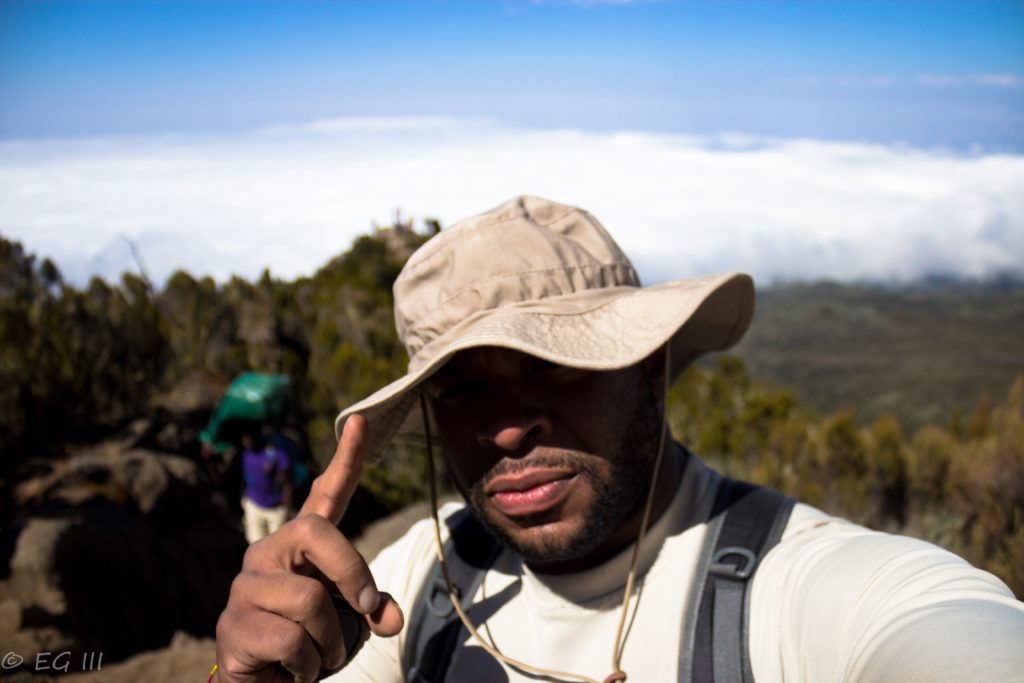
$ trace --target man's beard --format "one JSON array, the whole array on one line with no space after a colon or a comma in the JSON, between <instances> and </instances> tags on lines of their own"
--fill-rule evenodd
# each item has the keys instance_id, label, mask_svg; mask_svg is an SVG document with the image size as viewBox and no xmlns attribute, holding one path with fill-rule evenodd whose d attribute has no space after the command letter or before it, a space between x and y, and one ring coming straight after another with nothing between
<instances>
[{"instance_id":1,"label":"man's beard","mask_svg":"<svg viewBox=\"0 0 1024 683\"><path fill-rule=\"evenodd\" d=\"M469 492L462 491L481 522L500 542L521 557L529 565L548 566L586 557L598 548L634 514L639 514L651 486L662 421L652 389L647 382L642 382L634 410L618 443L609 445L604 454L611 466L607 478L603 477L590 459L567 453L533 457L527 461L501 461L483 477L474 483ZM577 476L589 483L594 495L593 503L584 513L582 526L570 536L559 540L543 538L531 544L520 543L500 525L489 517L484 483L497 475L514 473L518 470L536 466L557 468L566 467L577 471ZM517 519L521 526L531 526L530 517Z\"/></svg>"}]
</instances>

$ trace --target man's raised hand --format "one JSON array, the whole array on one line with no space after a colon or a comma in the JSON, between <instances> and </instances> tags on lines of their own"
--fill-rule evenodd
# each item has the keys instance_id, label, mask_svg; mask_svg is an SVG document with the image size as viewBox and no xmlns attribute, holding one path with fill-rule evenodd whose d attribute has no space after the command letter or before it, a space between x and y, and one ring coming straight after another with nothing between
<instances>
[{"instance_id":1,"label":"man's raised hand","mask_svg":"<svg viewBox=\"0 0 1024 683\"><path fill-rule=\"evenodd\" d=\"M370 630L380 636L396 636L403 624L403 614L395 602L379 591L364 559L337 528L357 486L367 450L367 424L361 416L353 415L346 423L337 450L326 470L314 482L308 497L297 517L273 534L249 547L241 571L232 584L228 603L217 624L217 671L215 680L221 683L254 683L315 680L322 669L336 669L346 662L349 656L331 595L339 593L354 610L365 618Z\"/></svg>"}]
</instances>

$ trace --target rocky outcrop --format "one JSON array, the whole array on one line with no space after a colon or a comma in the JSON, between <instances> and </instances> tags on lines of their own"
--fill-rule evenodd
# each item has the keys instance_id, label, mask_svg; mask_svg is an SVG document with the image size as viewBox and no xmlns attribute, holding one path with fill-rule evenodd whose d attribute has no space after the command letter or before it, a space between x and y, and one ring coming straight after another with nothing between
<instances>
[{"instance_id":1,"label":"rocky outcrop","mask_svg":"<svg viewBox=\"0 0 1024 683\"><path fill-rule=\"evenodd\" d=\"M112 660L108 650L97 650L98 643L52 625L53 618L80 609L95 610L96 605L83 605L59 587L60 564L52 551L75 526L68 518L35 518L29 520L20 533L10 575L0 586L6 597L0 604L0 640L9 651L23 654L25 662L20 671L3 672L4 680L40 683L170 683L205 680L216 657L214 638L196 636L194 631L178 630L157 649L148 649L121 661ZM404 534L413 523L430 515L428 503L418 503L368 525L362 535L353 541L357 549L370 561L380 550ZM142 507L154 510L159 496L145 495ZM136 451L122 456L128 461L149 460ZM162 488L141 486L144 476L135 489L152 493ZM37 653L43 653L42 669L33 671ZM132 616L121 610L120 618L130 620ZM209 564L194 562L197 567L209 568ZM18 625L22 627L13 631L5 625ZM181 462L170 460L172 469ZM156 454L157 462L167 457ZM104 652L102 660L96 659L99 652ZM455 498L445 497L441 504ZM89 619L78 619L80 624Z\"/></svg>"},{"instance_id":2,"label":"rocky outcrop","mask_svg":"<svg viewBox=\"0 0 1024 683\"><path fill-rule=\"evenodd\" d=\"M190 458L134 447L138 438L112 442L49 465L49 472L20 483L14 492L18 514L3 530L0 545L7 555L6 572L0 574L0 641L30 667L40 652L74 652L73 662L82 658L78 653L101 652L108 665L142 651L165 647L177 631L200 637L211 636L245 548L233 503L215 495L201 469L202 465Z\"/></svg>"}]
</instances>

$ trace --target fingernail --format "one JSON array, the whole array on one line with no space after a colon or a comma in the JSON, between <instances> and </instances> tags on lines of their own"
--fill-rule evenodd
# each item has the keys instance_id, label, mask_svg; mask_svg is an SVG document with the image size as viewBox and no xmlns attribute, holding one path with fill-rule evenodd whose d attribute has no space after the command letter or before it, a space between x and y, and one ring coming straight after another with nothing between
<instances>
[{"instance_id":1,"label":"fingernail","mask_svg":"<svg viewBox=\"0 0 1024 683\"><path fill-rule=\"evenodd\" d=\"M366 613L372 613L377 609L380 603L380 595L374 586L368 584L360 593L358 597L359 607Z\"/></svg>"}]
</instances>

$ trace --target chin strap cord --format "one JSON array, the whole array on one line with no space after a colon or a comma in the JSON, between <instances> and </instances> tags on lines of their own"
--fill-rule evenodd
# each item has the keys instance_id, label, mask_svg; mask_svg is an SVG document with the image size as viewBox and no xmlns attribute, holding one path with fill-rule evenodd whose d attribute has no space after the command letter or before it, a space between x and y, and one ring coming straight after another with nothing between
<instances>
[{"instance_id":1,"label":"chin strap cord","mask_svg":"<svg viewBox=\"0 0 1024 683\"><path fill-rule=\"evenodd\" d=\"M625 588L621 612L612 655L612 673L601 682L583 675L535 667L504 655L485 639L472 624L463 608L450 574L443 550L438 513L436 478L429 419L425 397L420 393L420 407L426 438L431 514L433 524L435 547L452 605L469 633L486 652L499 661L513 668L540 676L581 681L583 683L620 683L627 680L627 675L621 668L621 659L625 645L625 626L639 561L639 551L648 526L661 464L664 455L667 426L667 397L669 386L669 344L665 346L665 382L662 411L661 433L650 485L639 532L634 548Z\"/></svg>"},{"instance_id":2,"label":"chin strap cord","mask_svg":"<svg viewBox=\"0 0 1024 683\"><path fill-rule=\"evenodd\" d=\"M667 418L667 397L670 386L670 343L666 343L663 372L664 376L664 393L662 399L661 424L658 448L644 511L634 548L625 588L619 624L617 629L612 661L613 674L608 677L604 683L626 680L626 674L621 669L621 659L625 645L625 637L624 630L638 565L640 551L648 526L660 470L666 446ZM639 604L639 597L633 611L634 615Z\"/></svg>"}]
</instances>

